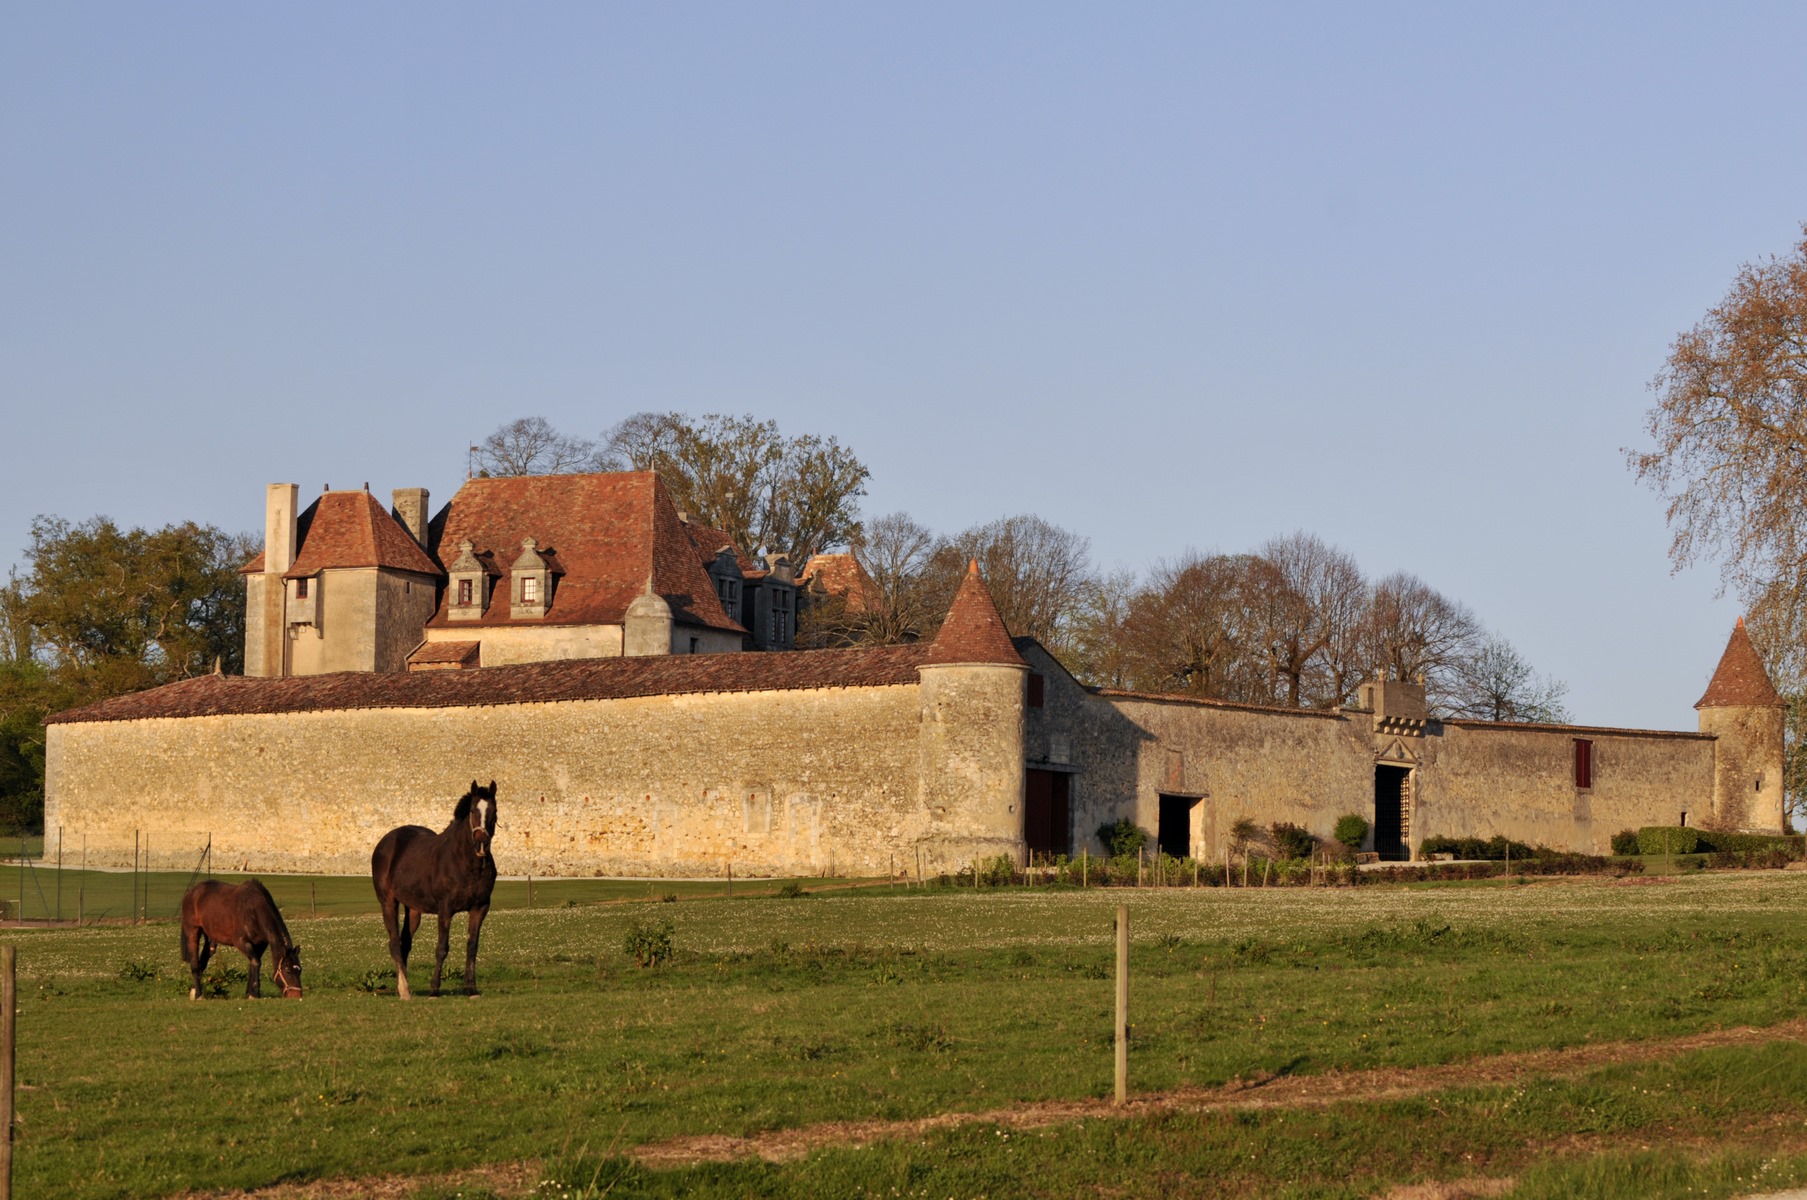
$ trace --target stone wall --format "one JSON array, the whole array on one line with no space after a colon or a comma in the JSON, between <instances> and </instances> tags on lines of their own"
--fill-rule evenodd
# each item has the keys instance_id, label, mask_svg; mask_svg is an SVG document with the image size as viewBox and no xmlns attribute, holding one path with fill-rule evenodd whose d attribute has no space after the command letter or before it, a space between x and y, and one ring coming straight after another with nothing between
<instances>
[{"instance_id":1,"label":"stone wall","mask_svg":"<svg viewBox=\"0 0 1807 1200\"><path fill-rule=\"evenodd\" d=\"M558 625L493 627L453 622L424 630L428 642L477 641L482 642L481 663L486 667L559 659L620 656L622 652L622 631L620 625Z\"/></svg>"},{"instance_id":2,"label":"stone wall","mask_svg":"<svg viewBox=\"0 0 1807 1200\"><path fill-rule=\"evenodd\" d=\"M1161 795L1192 797L1190 840L1194 857L1221 859L1235 821L1246 818L1263 827L1289 821L1328 839L1339 816L1353 812L1373 821L1376 764L1388 763L1410 769L1409 844L1414 848L1428 836L1504 836L1554 849L1606 853L1612 832L1647 824L1675 824L1685 810L1698 825L1712 808L1716 739L1702 734L1430 722L1420 733L1388 731L1366 711L1308 712L1187 699L1087 693L1038 647L1025 655L1045 681L1043 708L1026 710L1025 752L1031 764L1071 768L1073 848L1101 849L1093 834L1099 825L1126 816L1152 832L1158 829ZM1574 739L1593 742L1593 782L1586 790L1574 786Z\"/></svg>"},{"instance_id":3,"label":"stone wall","mask_svg":"<svg viewBox=\"0 0 1807 1200\"><path fill-rule=\"evenodd\" d=\"M499 782L497 860L503 873L543 875L720 875L731 862L737 874L883 873L894 861L900 869L922 848L929 864L966 861L979 851L963 813L931 823L918 795L920 699L915 685L501 705L481 708L387 709L56 724L49 727L47 819L72 845L84 838L90 865L129 866L137 830L162 845L213 838L215 869L362 873L381 833L402 823L442 827L472 778Z\"/></svg>"},{"instance_id":4,"label":"stone wall","mask_svg":"<svg viewBox=\"0 0 1807 1200\"><path fill-rule=\"evenodd\" d=\"M1690 824L1701 824L1711 802L1716 744L1713 738L1690 733L1620 731L1574 727L1518 727L1448 722L1441 725L1441 736L1427 737L1426 766L1417 773L1418 820L1426 834L1490 837L1499 834L1527 843L1600 854L1609 853L1612 833L1651 824L1677 824L1685 811ZM1578 737L1592 743L1592 787L1575 787L1574 742Z\"/></svg>"}]
</instances>

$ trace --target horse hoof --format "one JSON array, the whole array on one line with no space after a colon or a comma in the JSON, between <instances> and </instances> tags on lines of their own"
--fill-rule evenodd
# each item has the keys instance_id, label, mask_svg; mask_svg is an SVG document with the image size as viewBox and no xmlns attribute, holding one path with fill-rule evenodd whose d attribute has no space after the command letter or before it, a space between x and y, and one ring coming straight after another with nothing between
<instances>
[{"instance_id":1,"label":"horse hoof","mask_svg":"<svg viewBox=\"0 0 1807 1200\"><path fill-rule=\"evenodd\" d=\"M482 994L480 991L473 990L468 992L467 993L467 998L474 1000L480 998Z\"/></svg>"},{"instance_id":2,"label":"horse hoof","mask_svg":"<svg viewBox=\"0 0 1807 1200\"><path fill-rule=\"evenodd\" d=\"M199 999L199 989L191 987L189 995L190 1000L194 1001Z\"/></svg>"}]
</instances>

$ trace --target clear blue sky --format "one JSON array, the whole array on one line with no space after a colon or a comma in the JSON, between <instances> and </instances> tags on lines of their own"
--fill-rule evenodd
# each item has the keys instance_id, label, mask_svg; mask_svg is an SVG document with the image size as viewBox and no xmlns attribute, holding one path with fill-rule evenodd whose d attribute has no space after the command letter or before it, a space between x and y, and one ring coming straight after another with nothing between
<instances>
[{"instance_id":1,"label":"clear blue sky","mask_svg":"<svg viewBox=\"0 0 1807 1200\"><path fill-rule=\"evenodd\" d=\"M873 468L867 512L901 509L944 531L1026 510L1088 535L1102 564L1138 568L1188 548L1238 550L1301 527L1349 549L1372 575L1406 568L1460 599L1570 687L1578 720L1685 729L1737 611L1708 568L1670 575L1661 503L1624 469L1668 343L1724 294L1738 263L1787 249L1807 214L1807 9L1797 5L1600 6L932 5L56 5L7 0L0 54L0 383L8 454L0 478L0 562L18 558L33 514L257 527L265 482L428 487L443 502L462 479L465 447L505 420L533 414L588 435L641 408L749 412L843 439Z\"/></svg>"}]
</instances>

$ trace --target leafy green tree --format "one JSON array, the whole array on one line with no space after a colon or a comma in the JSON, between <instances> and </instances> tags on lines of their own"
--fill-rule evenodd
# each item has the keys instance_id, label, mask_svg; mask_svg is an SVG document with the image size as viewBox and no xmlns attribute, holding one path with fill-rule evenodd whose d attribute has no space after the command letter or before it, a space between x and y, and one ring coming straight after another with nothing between
<instances>
[{"instance_id":1,"label":"leafy green tree","mask_svg":"<svg viewBox=\"0 0 1807 1200\"><path fill-rule=\"evenodd\" d=\"M45 716L59 710L212 670L242 672L246 593L237 569L255 550L254 539L190 522L155 530L123 529L104 516L78 524L43 515L32 522L25 575L14 575L0 592L0 770L0 822L33 823L42 817Z\"/></svg>"}]
</instances>

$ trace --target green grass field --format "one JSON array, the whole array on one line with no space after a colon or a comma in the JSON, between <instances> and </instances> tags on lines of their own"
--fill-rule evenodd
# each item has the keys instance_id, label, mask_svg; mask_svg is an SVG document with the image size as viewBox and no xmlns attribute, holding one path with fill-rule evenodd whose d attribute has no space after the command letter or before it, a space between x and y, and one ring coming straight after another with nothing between
<instances>
[{"instance_id":1,"label":"green grass field","mask_svg":"<svg viewBox=\"0 0 1807 1200\"><path fill-rule=\"evenodd\" d=\"M232 998L190 1003L173 922L10 932L21 962L19 1195L141 1196L399 1172L421 1178L491 1164L544 1162L549 1195L1065 1196L1104 1188L1112 1195L1380 1196L1399 1182L1493 1174L1513 1178L1517 1195L1730 1195L1807 1178L1807 1047L1792 1041L1697 1050L1526 1083L1446 1087L1426 1096L1269 1111L1146 1113L1013 1131L991 1123L815 1151L799 1161L643 1167L622 1155L682 1135L752 1135L834 1121L894 1120L1108 1096L1111 1081L1112 913L1120 901L1133 910L1131 1087L1141 1093L1349 1070L1419 1068L1518 1051L1676 1038L1722 1027L1775 1025L1807 1015L1807 872L1738 872L1639 882L1588 880L1329 889L1076 892L811 889L809 897L719 896L720 886L580 882L540 885L490 915L480 965L484 996L398 1001L366 881L313 880L323 916L307 920L307 879L270 879L304 951L306 1000L246 1002L230 951L214 967ZM675 959L644 970L623 949L630 928L669 922ZM413 984L423 990L433 944L417 945ZM454 1194L423 1182L421 1197Z\"/></svg>"}]
</instances>

